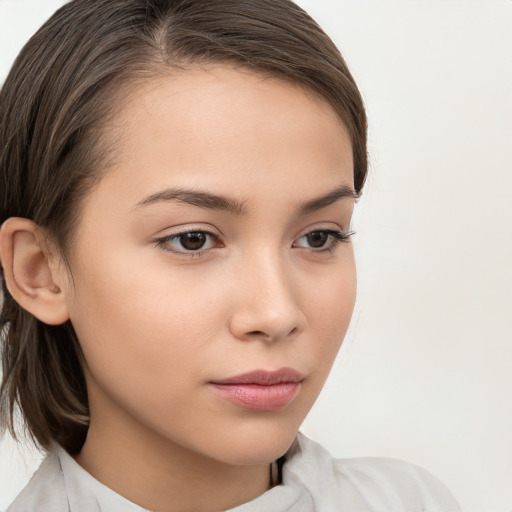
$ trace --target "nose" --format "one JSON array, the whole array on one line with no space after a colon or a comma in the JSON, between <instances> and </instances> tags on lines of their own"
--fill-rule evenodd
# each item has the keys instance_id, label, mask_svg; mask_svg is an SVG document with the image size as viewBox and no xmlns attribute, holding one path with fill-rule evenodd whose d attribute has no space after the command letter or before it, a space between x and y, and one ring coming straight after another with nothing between
<instances>
[{"instance_id":1,"label":"nose","mask_svg":"<svg viewBox=\"0 0 512 512\"><path fill-rule=\"evenodd\" d=\"M271 343L296 337L304 328L306 322L306 318L300 304L300 299L297 287L298 283L293 279L293 271L278 256L253 258L250 264L245 263L237 274L237 278L235 282L236 290L233 294L233 308L230 320L230 331L237 338L241 340L250 340L257 339Z\"/></svg>"}]
</instances>

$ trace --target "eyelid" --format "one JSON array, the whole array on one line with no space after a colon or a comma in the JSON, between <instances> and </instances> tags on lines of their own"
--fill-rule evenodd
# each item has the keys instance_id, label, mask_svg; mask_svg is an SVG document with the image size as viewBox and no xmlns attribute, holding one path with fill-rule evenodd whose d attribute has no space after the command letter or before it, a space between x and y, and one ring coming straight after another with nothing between
<instances>
[{"instance_id":1,"label":"eyelid","mask_svg":"<svg viewBox=\"0 0 512 512\"><path fill-rule=\"evenodd\" d=\"M339 223L333 222L316 222L309 225L302 229L296 239L298 239L309 234L313 232L321 231L325 231L334 233L338 233L342 235L346 235L350 236L355 233L349 229L344 229Z\"/></svg>"},{"instance_id":2,"label":"eyelid","mask_svg":"<svg viewBox=\"0 0 512 512\"><path fill-rule=\"evenodd\" d=\"M191 222L191 223L184 224L170 227L160 230L157 234L152 237L152 241L171 238L171 237L189 233L198 233L196 232L205 233L211 235L211 236L219 239L223 237L223 234L215 227L209 224L195 223Z\"/></svg>"},{"instance_id":3,"label":"eyelid","mask_svg":"<svg viewBox=\"0 0 512 512\"><path fill-rule=\"evenodd\" d=\"M343 230L337 226L337 228L321 226L309 226L303 233L294 240L292 247L298 249L307 250L313 253L317 253L332 252L341 244L350 242L351 238L355 233L352 231L347 231ZM296 245L300 240L316 232L326 233L330 239L330 242L325 245L318 248Z\"/></svg>"}]
</instances>

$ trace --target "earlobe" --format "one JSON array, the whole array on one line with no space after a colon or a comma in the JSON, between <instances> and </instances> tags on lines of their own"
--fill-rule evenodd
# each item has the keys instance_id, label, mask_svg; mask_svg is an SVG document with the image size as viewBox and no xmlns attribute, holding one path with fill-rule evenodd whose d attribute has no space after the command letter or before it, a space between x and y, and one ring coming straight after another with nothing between
<instances>
[{"instance_id":1,"label":"earlobe","mask_svg":"<svg viewBox=\"0 0 512 512\"><path fill-rule=\"evenodd\" d=\"M69 317L65 294L56 281L55 271L51 264L51 255L45 241L41 228L31 220L22 218L12 217L4 222L0 230L0 258L7 287L14 300L24 309L46 324L57 325L64 323Z\"/></svg>"}]
</instances>

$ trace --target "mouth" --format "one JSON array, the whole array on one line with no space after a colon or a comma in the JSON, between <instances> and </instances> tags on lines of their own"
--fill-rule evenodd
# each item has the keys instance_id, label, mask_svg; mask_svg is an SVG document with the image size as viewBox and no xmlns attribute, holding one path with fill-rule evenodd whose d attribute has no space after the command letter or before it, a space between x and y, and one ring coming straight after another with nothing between
<instances>
[{"instance_id":1,"label":"mouth","mask_svg":"<svg viewBox=\"0 0 512 512\"><path fill-rule=\"evenodd\" d=\"M292 402L299 392L304 376L294 369L288 368L284 368L274 371L258 370L220 380L208 382L209 387L219 396L243 408L256 411L272 411L284 408Z\"/></svg>"}]
</instances>

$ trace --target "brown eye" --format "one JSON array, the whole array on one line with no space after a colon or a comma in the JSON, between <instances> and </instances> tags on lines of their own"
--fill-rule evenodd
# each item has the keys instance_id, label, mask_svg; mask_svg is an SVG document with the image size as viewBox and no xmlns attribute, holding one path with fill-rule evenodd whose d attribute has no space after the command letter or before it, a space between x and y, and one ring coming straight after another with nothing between
<instances>
[{"instance_id":1,"label":"brown eye","mask_svg":"<svg viewBox=\"0 0 512 512\"><path fill-rule=\"evenodd\" d=\"M157 239L156 242L157 246L167 251L185 255L194 255L198 256L210 249L223 246L217 235L214 234L207 231L189 231L175 234Z\"/></svg>"},{"instance_id":2,"label":"brown eye","mask_svg":"<svg viewBox=\"0 0 512 512\"><path fill-rule=\"evenodd\" d=\"M190 251L195 251L199 250L203 248L207 241L207 235L202 232L190 232L179 235L179 242L183 249Z\"/></svg>"},{"instance_id":3,"label":"brown eye","mask_svg":"<svg viewBox=\"0 0 512 512\"><path fill-rule=\"evenodd\" d=\"M300 237L293 243L293 247L300 248L305 248L315 252L331 251L335 249L338 244L342 242L348 242L353 233L345 233L341 231L329 229L316 229Z\"/></svg>"},{"instance_id":4,"label":"brown eye","mask_svg":"<svg viewBox=\"0 0 512 512\"><path fill-rule=\"evenodd\" d=\"M327 231L314 231L305 236L307 240L309 246L313 248L320 248L324 247L328 240L330 235Z\"/></svg>"}]
</instances>

